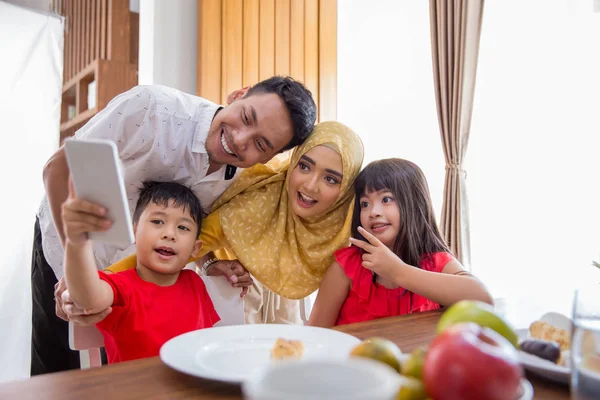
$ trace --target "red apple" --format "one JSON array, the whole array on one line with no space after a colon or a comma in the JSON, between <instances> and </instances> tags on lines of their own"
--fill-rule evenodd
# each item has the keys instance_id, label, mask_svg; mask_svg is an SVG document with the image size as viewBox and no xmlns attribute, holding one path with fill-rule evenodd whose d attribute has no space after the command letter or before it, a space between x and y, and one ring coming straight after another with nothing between
<instances>
[{"instance_id":1,"label":"red apple","mask_svg":"<svg viewBox=\"0 0 600 400\"><path fill-rule=\"evenodd\" d=\"M484 328L472 323L461 323L450 327L433 340L426 355L423 374L423 379L428 395L435 400L516 400L520 392L520 380L523 374L517 351L511 343L500 334L489 328Z\"/></svg>"}]
</instances>

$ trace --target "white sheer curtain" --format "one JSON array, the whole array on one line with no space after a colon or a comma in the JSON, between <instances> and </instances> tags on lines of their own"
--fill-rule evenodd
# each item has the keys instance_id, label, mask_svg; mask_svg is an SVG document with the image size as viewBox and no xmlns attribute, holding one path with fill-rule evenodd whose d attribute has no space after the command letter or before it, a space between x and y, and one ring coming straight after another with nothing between
<instances>
[{"instance_id":1,"label":"white sheer curtain","mask_svg":"<svg viewBox=\"0 0 600 400\"><path fill-rule=\"evenodd\" d=\"M33 226L38 205L43 195L42 166L58 145L63 63L63 22L58 17L39 13L0 1L0 123L3 143L1 147L0 166L2 181L2 194L0 198L0 209L2 213L2 228L0 232L0 328L0 382L28 377L30 365L31 301L30 275Z\"/></svg>"},{"instance_id":2,"label":"white sheer curtain","mask_svg":"<svg viewBox=\"0 0 600 400\"><path fill-rule=\"evenodd\" d=\"M471 241L473 272L482 278L494 296L536 303L558 301L577 284L586 280L600 281L600 272L590 266L592 259L600 259L600 16L590 0L504 0L485 3L469 150L465 162L471 217ZM385 0L370 1L346 0L338 4L338 119L355 129L362 136L366 149L366 161L392 156L407 158L421 165L428 179L438 218L443 188L444 166L438 131L432 77L428 2ZM569 312L569 304L556 305L564 312ZM531 321L515 321L526 325Z\"/></svg>"},{"instance_id":3,"label":"white sheer curtain","mask_svg":"<svg viewBox=\"0 0 600 400\"><path fill-rule=\"evenodd\" d=\"M592 2L585 0L506 0L487 2L482 30L478 76L467 164L472 228L471 238L473 271L485 281L496 295L547 303L589 279L600 282L600 272L589 265L600 257L600 13L594 12ZM561 303L555 306L568 313L569 305Z\"/></svg>"}]
</instances>

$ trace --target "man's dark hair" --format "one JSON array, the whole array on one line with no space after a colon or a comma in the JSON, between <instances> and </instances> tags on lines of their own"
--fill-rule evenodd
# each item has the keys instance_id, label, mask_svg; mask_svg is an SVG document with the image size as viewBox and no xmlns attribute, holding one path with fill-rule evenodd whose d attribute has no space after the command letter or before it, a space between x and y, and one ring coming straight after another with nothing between
<instances>
[{"instance_id":1,"label":"man's dark hair","mask_svg":"<svg viewBox=\"0 0 600 400\"><path fill-rule=\"evenodd\" d=\"M200 201L190 188L176 182L166 182L144 181L140 190L139 196L133 216L133 223L137 224L142 213L151 202L157 205L168 207L172 201L174 206L183 207L184 211L188 211L191 217L196 224L198 230L196 234L198 236L200 232L202 223L203 213Z\"/></svg>"},{"instance_id":2,"label":"man's dark hair","mask_svg":"<svg viewBox=\"0 0 600 400\"><path fill-rule=\"evenodd\" d=\"M282 151L285 151L303 143L312 131L316 121L316 105L311 93L303 84L290 77L275 76L260 82L249 89L246 96L264 93L275 93L283 100L290 115L293 127L293 137L291 141Z\"/></svg>"}]
</instances>

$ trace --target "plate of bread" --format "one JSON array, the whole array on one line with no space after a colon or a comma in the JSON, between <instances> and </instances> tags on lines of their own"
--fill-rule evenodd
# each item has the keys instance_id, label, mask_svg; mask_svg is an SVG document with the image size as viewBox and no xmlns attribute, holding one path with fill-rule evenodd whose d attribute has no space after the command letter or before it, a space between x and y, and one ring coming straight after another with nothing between
<instances>
[{"instance_id":1,"label":"plate of bread","mask_svg":"<svg viewBox=\"0 0 600 400\"><path fill-rule=\"evenodd\" d=\"M572 323L571 319L559 313L551 312L543 315L539 320L533 321L528 329L516 330L519 337L520 356L522 364L529 371L547 379L562 383L569 383L571 370L570 365L570 358Z\"/></svg>"},{"instance_id":2,"label":"plate of bread","mask_svg":"<svg viewBox=\"0 0 600 400\"><path fill-rule=\"evenodd\" d=\"M341 332L329 329L297 325L261 324L237 325L216 327L189 332L171 339L161 347L160 358L168 366L178 371L202 378L234 383L241 383L250 377L254 370L283 360L312 359L324 358L328 359L347 358L353 347L361 342L358 338Z\"/></svg>"}]
</instances>

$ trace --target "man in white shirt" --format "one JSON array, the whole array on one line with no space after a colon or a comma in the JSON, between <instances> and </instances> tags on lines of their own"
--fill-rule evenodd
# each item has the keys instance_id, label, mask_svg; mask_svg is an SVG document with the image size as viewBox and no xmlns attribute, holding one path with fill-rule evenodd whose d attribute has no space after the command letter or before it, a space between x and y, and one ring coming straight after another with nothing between
<instances>
[{"instance_id":1,"label":"man in white shirt","mask_svg":"<svg viewBox=\"0 0 600 400\"><path fill-rule=\"evenodd\" d=\"M136 203L141 182L146 180L178 182L190 187L199 198L206 214L214 202L232 182L238 168L244 168L267 161L280 152L303 143L313 128L316 118L316 106L310 92L300 83L288 77L273 77L250 87L234 92L230 106L222 107L204 99L162 86L138 86L116 97L74 135L77 139L92 138L110 139L116 143L123 166L128 201L132 213ZM32 267L32 289L33 311L31 375L79 368L78 353L70 350L68 343L68 323L55 315L54 286L63 275L63 252L64 236L61 218L61 205L67 199L69 171L62 146L50 159L44 168L44 180L46 195L39 210L35 228ZM103 269L133 252L134 246L124 249L94 241L94 252L98 268ZM100 226L107 223L100 210L89 209L89 218Z\"/></svg>"}]
</instances>

